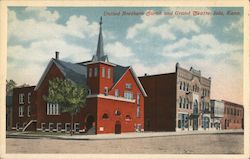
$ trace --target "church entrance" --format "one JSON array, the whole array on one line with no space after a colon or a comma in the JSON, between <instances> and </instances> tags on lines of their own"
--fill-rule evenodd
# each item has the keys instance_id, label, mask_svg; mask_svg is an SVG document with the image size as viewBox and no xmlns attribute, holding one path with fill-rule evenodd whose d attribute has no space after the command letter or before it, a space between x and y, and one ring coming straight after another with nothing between
<instances>
[{"instance_id":1,"label":"church entrance","mask_svg":"<svg viewBox=\"0 0 250 159\"><path fill-rule=\"evenodd\" d=\"M120 121L116 121L115 126L115 134L121 134L121 125Z\"/></svg>"}]
</instances>

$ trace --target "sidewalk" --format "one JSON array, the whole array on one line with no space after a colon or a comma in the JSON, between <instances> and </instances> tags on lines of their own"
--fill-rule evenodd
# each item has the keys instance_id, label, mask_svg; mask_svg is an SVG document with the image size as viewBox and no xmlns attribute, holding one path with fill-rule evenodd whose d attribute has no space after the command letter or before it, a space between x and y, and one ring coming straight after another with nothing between
<instances>
[{"instance_id":1,"label":"sidewalk","mask_svg":"<svg viewBox=\"0 0 250 159\"><path fill-rule=\"evenodd\" d=\"M188 131L168 132L142 132L138 133L134 132L130 133L114 134L109 134L89 135L75 135L71 136L68 134L61 135L57 134L53 135L47 135L39 134L31 133L33 134L19 132L7 133L7 138L34 138L49 138L54 139L73 140L105 140L122 139L141 138L161 137L168 136L173 136L192 135L197 135L216 134L242 134L245 132L242 130L208 130L206 131Z\"/></svg>"}]
</instances>

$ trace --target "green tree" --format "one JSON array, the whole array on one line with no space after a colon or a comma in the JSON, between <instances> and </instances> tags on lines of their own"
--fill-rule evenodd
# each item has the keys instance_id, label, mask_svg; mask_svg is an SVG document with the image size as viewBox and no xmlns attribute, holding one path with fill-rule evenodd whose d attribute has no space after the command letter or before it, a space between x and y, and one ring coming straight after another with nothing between
<instances>
[{"instance_id":1,"label":"green tree","mask_svg":"<svg viewBox=\"0 0 250 159\"><path fill-rule=\"evenodd\" d=\"M73 132L73 121L74 115L80 111L80 108L84 107L86 102L86 94L87 96L86 90L78 85L75 84L68 80L64 80L57 77L49 81L49 83L48 96L44 95L43 97L45 101L49 103L53 103L57 104L61 107L61 111L64 112L70 113L71 117L71 128L70 133L72 136Z\"/></svg>"},{"instance_id":2,"label":"green tree","mask_svg":"<svg viewBox=\"0 0 250 159\"><path fill-rule=\"evenodd\" d=\"M15 81L11 79L10 80L6 80L6 95L12 95L13 88L17 85Z\"/></svg>"}]
</instances>

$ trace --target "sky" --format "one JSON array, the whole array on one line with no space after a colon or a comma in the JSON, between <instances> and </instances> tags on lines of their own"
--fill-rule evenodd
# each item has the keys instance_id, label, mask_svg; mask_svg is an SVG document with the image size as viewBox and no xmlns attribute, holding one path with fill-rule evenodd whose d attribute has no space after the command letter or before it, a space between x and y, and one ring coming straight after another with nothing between
<instances>
[{"instance_id":1,"label":"sky","mask_svg":"<svg viewBox=\"0 0 250 159\"><path fill-rule=\"evenodd\" d=\"M175 65L178 61L180 66L187 69L191 67L201 71L202 76L212 78L211 89L211 99L226 100L242 104L243 102L243 8L239 8L233 7L229 8L207 7L194 8L176 7L177 8L163 7L51 7L8 7L8 28L7 79L13 79L19 85L23 84L36 85L51 58L55 57L55 50L60 52L59 58L73 63L90 60L96 51L97 42L99 30L99 24L100 16L103 16L103 25L104 51L108 56L110 62L126 66L132 65L138 76L142 76L146 73L150 75L164 73L175 72ZM195 16L194 13L201 13Z\"/></svg>"}]
</instances>

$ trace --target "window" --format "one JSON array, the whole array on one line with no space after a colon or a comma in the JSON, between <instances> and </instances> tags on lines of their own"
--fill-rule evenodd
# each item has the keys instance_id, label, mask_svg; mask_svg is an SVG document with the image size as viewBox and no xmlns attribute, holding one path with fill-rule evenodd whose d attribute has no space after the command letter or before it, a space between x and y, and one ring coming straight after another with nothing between
<instances>
[{"instance_id":1,"label":"window","mask_svg":"<svg viewBox=\"0 0 250 159\"><path fill-rule=\"evenodd\" d=\"M108 96L108 87L104 87L104 95L107 96Z\"/></svg>"},{"instance_id":2,"label":"window","mask_svg":"<svg viewBox=\"0 0 250 159\"><path fill-rule=\"evenodd\" d=\"M140 105L140 94L137 94L137 105Z\"/></svg>"},{"instance_id":3,"label":"window","mask_svg":"<svg viewBox=\"0 0 250 159\"><path fill-rule=\"evenodd\" d=\"M186 87L186 83L184 81L183 85L183 89L185 92Z\"/></svg>"},{"instance_id":4,"label":"window","mask_svg":"<svg viewBox=\"0 0 250 159\"><path fill-rule=\"evenodd\" d=\"M98 73L98 68L94 68L94 76L97 77Z\"/></svg>"},{"instance_id":5,"label":"window","mask_svg":"<svg viewBox=\"0 0 250 159\"><path fill-rule=\"evenodd\" d=\"M62 124L61 123L57 123L57 131L61 131L62 127Z\"/></svg>"},{"instance_id":6,"label":"window","mask_svg":"<svg viewBox=\"0 0 250 159\"><path fill-rule=\"evenodd\" d=\"M183 107L182 106L182 97L180 97L179 100L179 108Z\"/></svg>"},{"instance_id":7,"label":"window","mask_svg":"<svg viewBox=\"0 0 250 159\"><path fill-rule=\"evenodd\" d=\"M79 132L80 129L79 124L80 123L75 123L74 126L74 130L75 132Z\"/></svg>"},{"instance_id":8,"label":"window","mask_svg":"<svg viewBox=\"0 0 250 159\"><path fill-rule=\"evenodd\" d=\"M104 113L102 117L103 120L105 120L109 119L109 117L107 113Z\"/></svg>"},{"instance_id":9,"label":"window","mask_svg":"<svg viewBox=\"0 0 250 159\"><path fill-rule=\"evenodd\" d=\"M132 84L130 83L126 83L125 86L126 89L131 89L132 88Z\"/></svg>"},{"instance_id":10,"label":"window","mask_svg":"<svg viewBox=\"0 0 250 159\"><path fill-rule=\"evenodd\" d=\"M108 68L108 79L110 79L110 68Z\"/></svg>"},{"instance_id":11,"label":"window","mask_svg":"<svg viewBox=\"0 0 250 159\"><path fill-rule=\"evenodd\" d=\"M28 102L30 105L31 101L31 93L28 93Z\"/></svg>"},{"instance_id":12,"label":"window","mask_svg":"<svg viewBox=\"0 0 250 159\"><path fill-rule=\"evenodd\" d=\"M22 93L20 94L19 95L19 104L24 104L24 94Z\"/></svg>"},{"instance_id":13,"label":"window","mask_svg":"<svg viewBox=\"0 0 250 159\"><path fill-rule=\"evenodd\" d=\"M24 115L24 106L19 106L19 117L23 117Z\"/></svg>"},{"instance_id":14,"label":"window","mask_svg":"<svg viewBox=\"0 0 250 159\"><path fill-rule=\"evenodd\" d=\"M30 117L31 113L31 107L29 105L27 108L27 116Z\"/></svg>"},{"instance_id":15,"label":"window","mask_svg":"<svg viewBox=\"0 0 250 159\"><path fill-rule=\"evenodd\" d=\"M182 82L180 82L180 91L182 88Z\"/></svg>"},{"instance_id":16,"label":"window","mask_svg":"<svg viewBox=\"0 0 250 159\"><path fill-rule=\"evenodd\" d=\"M187 84L186 91L189 91L189 84Z\"/></svg>"},{"instance_id":17,"label":"window","mask_svg":"<svg viewBox=\"0 0 250 159\"><path fill-rule=\"evenodd\" d=\"M188 110L189 106L189 100L187 98L186 103L186 107Z\"/></svg>"},{"instance_id":18,"label":"window","mask_svg":"<svg viewBox=\"0 0 250 159\"><path fill-rule=\"evenodd\" d=\"M184 97L183 102L183 107L185 110L186 103L186 99Z\"/></svg>"},{"instance_id":19,"label":"window","mask_svg":"<svg viewBox=\"0 0 250 159\"><path fill-rule=\"evenodd\" d=\"M46 125L45 123L41 123L41 127L42 131L45 131Z\"/></svg>"},{"instance_id":20,"label":"window","mask_svg":"<svg viewBox=\"0 0 250 159\"><path fill-rule=\"evenodd\" d=\"M20 126L19 128L19 123L16 123L16 130L19 130Z\"/></svg>"},{"instance_id":21,"label":"window","mask_svg":"<svg viewBox=\"0 0 250 159\"><path fill-rule=\"evenodd\" d=\"M102 71L102 76L104 79L105 75L105 68L103 66Z\"/></svg>"},{"instance_id":22,"label":"window","mask_svg":"<svg viewBox=\"0 0 250 159\"><path fill-rule=\"evenodd\" d=\"M65 123L65 131L70 131L70 123Z\"/></svg>"},{"instance_id":23,"label":"window","mask_svg":"<svg viewBox=\"0 0 250 159\"><path fill-rule=\"evenodd\" d=\"M124 94L124 98L132 100L133 98L133 93L128 91L125 91Z\"/></svg>"},{"instance_id":24,"label":"window","mask_svg":"<svg viewBox=\"0 0 250 159\"><path fill-rule=\"evenodd\" d=\"M92 68L89 68L89 77L92 77Z\"/></svg>"},{"instance_id":25,"label":"window","mask_svg":"<svg viewBox=\"0 0 250 159\"><path fill-rule=\"evenodd\" d=\"M122 113L118 110L115 111L115 116L120 116L121 114Z\"/></svg>"},{"instance_id":26,"label":"window","mask_svg":"<svg viewBox=\"0 0 250 159\"><path fill-rule=\"evenodd\" d=\"M54 123L49 123L49 131L53 131Z\"/></svg>"},{"instance_id":27,"label":"window","mask_svg":"<svg viewBox=\"0 0 250 159\"><path fill-rule=\"evenodd\" d=\"M130 115L126 115L125 117L125 121L131 121L132 119Z\"/></svg>"},{"instance_id":28,"label":"window","mask_svg":"<svg viewBox=\"0 0 250 159\"><path fill-rule=\"evenodd\" d=\"M59 109L59 105L57 104L47 103L47 115L60 115Z\"/></svg>"},{"instance_id":29,"label":"window","mask_svg":"<svg viewBox=\"0 0 250 159\"><path fill-rule=\"evenodd\" d=\"M140 106L137 106L136 117L138 117L139 119L140 115Z\"/></svg>"},{"instance_id":30,"label":"window","mask_svg":"<svg viewBox=\"0 0 250 159\"><path fill-rule=\"evenodd\" d=\"M119 90L117 89L115 89L115 96L118 97L119 97Z\"/></svg>"},{"instance_id":31,"label":"window","mask_svg":"<svg viewBox=\"0 0 250 159\"><path fill-rule=\"evenodd\" d=\"M88 89L88 95L91 95L91 89Z\"/></svg>"}]
</instances>

